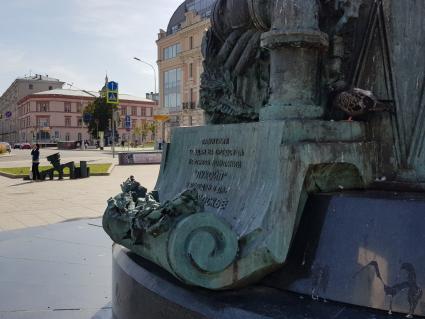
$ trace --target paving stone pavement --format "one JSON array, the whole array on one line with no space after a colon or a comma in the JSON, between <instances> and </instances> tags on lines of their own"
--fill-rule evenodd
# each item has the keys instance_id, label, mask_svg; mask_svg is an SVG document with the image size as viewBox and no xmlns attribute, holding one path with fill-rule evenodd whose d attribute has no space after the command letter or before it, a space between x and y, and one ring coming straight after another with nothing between
<instances>
[{"instance_id":1,"label":"paving stone pavement","mask_svg":"<svg viewBox=\"0 0 425 319\"><path fill-rule=\"evenodd\" d=\"M154 188L159 171L159 165L115 166L110 176L91 177L87 179L73 180L68 179L40 182L24 181L20 179L9 179L0 175L0 319L111 319L111 297L112 293L111 280L111 240L100 226L107 199L120 192L120 184L132 174L148 189ZM10 157L2 159L0 167L23 166L28 165L28 161ZM87 159L92 162L104 163L117 161L113 159L99 156ZM73 160L72 152L67 161Z\"/></svg>"},{"instance_id":2,"label":"paving stone pavement","mask_svg":"<svg viewBox=\"0 0 425 319\"><path fill-rule=\"evenodd\" d=\"M76 221L65 222L52 225L0 232L0 319L112 319L111 303L112 293L111 240L100 226L102 221L98 219L80 219Z\"/></svg>"},{"instance_id":3,"label":"paving stone pavement","mask_svg":"<svg viewBox=\"0 0 425 319\"><path fill-rule=\"evenodd\" d=\"M150 190L154 188L159 171L159 165L148 165L120 166L116 165L110 176L91 177L87 179L73 180L68 179L40 182L36 182L11 179L0 176L0 231L12 230L58 223L63 221L84 218L95 218L103 215L107 199L120 192L120 185L129 175L134 175L139 182Z\"/></svg>"}]
</instances>

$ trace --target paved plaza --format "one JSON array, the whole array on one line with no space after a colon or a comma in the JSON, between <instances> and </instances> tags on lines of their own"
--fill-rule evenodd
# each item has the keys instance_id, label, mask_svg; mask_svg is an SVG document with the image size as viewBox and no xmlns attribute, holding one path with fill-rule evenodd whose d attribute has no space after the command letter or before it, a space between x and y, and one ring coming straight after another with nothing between
<instances>
[{"instance_id":1,"label":"paved plaza","mask_svg":"<svg viewBox=\"0 0 425 319\"><path fill-rule=\"evenodd\" d=\"M92 177L88 179L36 182L0 177L0 319L110 319L112 291L111 282L111 248L112 242L101 227L101 218L108 198L120 192L120 185L128 176L133 175L148 189L154 188L159 171L159 165L120 166L116 165L110 176ZM64 161L85 159L90 163L118 163L108 152L78 151L60 151ZM0 156L0 167L29 166L28 151L14 151L11 156ZM42 158L58 150L42 150Z\"/></svg>"},{"instance_id":2,"label":"paved plaza","mask_svg":"<svg viewBox=\"0 0 425 319\"><path fill-rule=\"evenodd\" d=\"M154 188L159 171L159 165L120 166L116 165L109 176L91 177L87 179L71 180L67 179L41 182L24 181L17 179L11 179L0 176L0 231L47 225L74 219L85 218L94 218L102 215L106 206L106 200L120 192L120 185L129 175L134 175L139 182L150 190ZM63 162L73 160L77 161L83 159L91 163L112 163L117 164L117 158L113 159L111 154L88 151L82 152L78 151L68 152L63 157ZM0 167L23 166L30 166L30 160L19 155L0 158ZM52 153L58 151L52 150L42 150L42 157ZM41 165L48 164L43 159Z\"/></svg>"}]
</instances>

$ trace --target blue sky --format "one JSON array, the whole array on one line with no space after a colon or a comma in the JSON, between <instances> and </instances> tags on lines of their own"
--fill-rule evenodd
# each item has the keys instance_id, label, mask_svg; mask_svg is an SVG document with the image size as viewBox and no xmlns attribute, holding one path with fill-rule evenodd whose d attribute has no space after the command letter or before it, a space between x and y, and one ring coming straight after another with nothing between
<instances>
[{"instance_id":1,"label":"blue sky","mask_svg":"<svg viewBox=\"0 0 425 319\"><path fill-rule=\"evenodd\" d=\"M154 80L152 68L132 59L136 56L156 66L157 54L156 39L160 28L165 29L173 12L183 0L22 0L0 0L0 96L16 77L32 74L46 74L72 84L76 87L89 90L99 90L103 83L106 71L110 79L119 82L121 92L142 96L146 93L154 90Z\"/></svg>"}]
</instances>

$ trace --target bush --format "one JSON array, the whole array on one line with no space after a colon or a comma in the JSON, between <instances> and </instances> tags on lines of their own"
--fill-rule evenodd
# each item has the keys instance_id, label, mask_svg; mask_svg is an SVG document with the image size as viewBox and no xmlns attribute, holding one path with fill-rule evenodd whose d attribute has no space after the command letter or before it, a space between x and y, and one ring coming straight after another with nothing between
<instances>
[{"instance_id":1,"label":"bush","mask_svg":"<svg viewBox=\"0 0 425 319\"><path fill-rule=\"evenodd\" d=\"M2 144L0 144L0 154L6 153L7 151L6 146Z\"/></svg>"}]
</instances>

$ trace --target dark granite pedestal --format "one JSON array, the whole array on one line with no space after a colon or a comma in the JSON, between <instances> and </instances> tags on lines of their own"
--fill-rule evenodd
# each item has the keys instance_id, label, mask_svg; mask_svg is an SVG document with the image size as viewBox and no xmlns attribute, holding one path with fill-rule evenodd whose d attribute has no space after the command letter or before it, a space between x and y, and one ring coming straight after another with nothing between
<instances>
[{"instance_id":1,"label":"dark granite pedestal","mask_svg":"<svg viewBox=\"0 0 425 319\"><path fill-rule=\"evenodd\" d=\"M425 196L418 194L403 194L392 192L368 192L312 196L308 201L286 266L264 279L260 284L239 290L218 292L213 292L186 286L158 267L118 245L113 247L113 318L122 319L140 318L145 319L214 318L227 319L276 318L289 319L308 318L315 319L346 318L387 318L390 307L394 312L392 318L404 318L410 311L422 317L425 312L425 304L421 287L425 287L425 252L423 248L425 240Z\"/></svg>"},{"instance_id":2,"label":"dark granite pedestal","mask_svg":"<svg viewBox=\"0 0 425 319\"><path fill-rule=\"evenodd\" d=\"M309 296L299 295L263 285L256 286L235 291L212 292L188 287L181 284L153 264L133 254L121 246L117 245L113 248L113 319L205 319L264 319L268 318L291 319L355 319L383 319L389 317L386 312L351 306L333 302L313 301ZM404 315L394 315L390 318L404 318Z\"/></svg>"}]
</instances>

